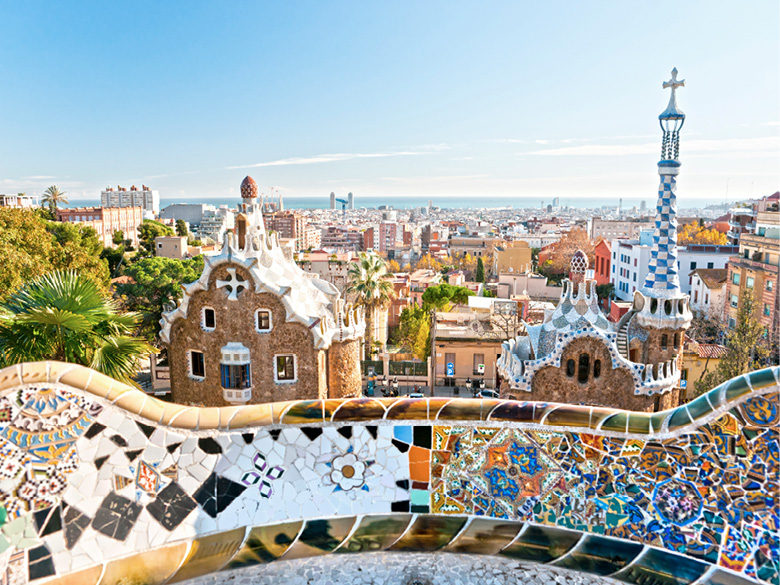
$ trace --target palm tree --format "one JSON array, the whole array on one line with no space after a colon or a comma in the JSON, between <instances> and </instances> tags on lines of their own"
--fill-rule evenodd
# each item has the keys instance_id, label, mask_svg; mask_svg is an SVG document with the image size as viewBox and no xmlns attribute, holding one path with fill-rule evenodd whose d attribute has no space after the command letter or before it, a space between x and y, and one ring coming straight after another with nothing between
<instances>
[{"instance_id":1,"label":"palm tree","mask_svg":"<svg viewBox=\"0 0 780 585\"><path fill-rule=\"evenodd\" d=\"M375 254L360 253L358 262L352 263L348 271L348 281L347 292L356 294L356 303L366 308L366 359L370 359L376 328L377 311L386 308L394 297L395 293L391 280L393 276L388 273L385 262Z\"/></svg>"},{"instance_id":2,"label":"palm tree","mask_svg":"<svg viewBox=\"0 0 780 585\"><path fill-rule=\"evenodd\" d=\"M41 202L48 205L52 214L56 221L56 213L59 204L68 204L69 202L65 191L61 191L55 184L46 189L42 197Z\"/></svg>"},{"instance_id":3,"label":"palm tree","mask_svg":"<svg viewBox=\"0 0 780 585\"><path fill-rule=\"evenodd\" d=\"M133 384L132 376L138 372L138 359L156 350L141 339L130 336L141 319L138 313L120 313L114 301L104 295L93 281L72 271L59 271L47 274L29 282L0 305L0 367L27 361L56 360L85 365L121 381Z\"/></svg>"}]
</instances>

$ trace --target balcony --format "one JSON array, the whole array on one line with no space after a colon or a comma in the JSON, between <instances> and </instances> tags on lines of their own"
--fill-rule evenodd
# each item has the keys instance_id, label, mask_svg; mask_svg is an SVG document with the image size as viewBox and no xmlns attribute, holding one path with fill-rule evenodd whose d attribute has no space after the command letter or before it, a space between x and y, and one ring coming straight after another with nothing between
<instances>
[{"instance_id":1,"label":"balcony","mask_svg":"<svg viewBox=\"0 0 780 585\"><path fill-rule=\"evenodd\" d=\"M778 266L764 262L750 259L739 256L733 256L729 258L729 265L733 267L741 267L750 268L773 273L778 273Z\"/></svg>"},{"instance_id":2,"label":"balcony","mask_svg":"<svg viewBox=\"0 0 780 585\"><path fill-rule=\"evenodd\" d=\"M757 212L751 207L736 207L729 209L729 214L733 216L746 216L755 217Z\"/></svg>"}]
</instances>

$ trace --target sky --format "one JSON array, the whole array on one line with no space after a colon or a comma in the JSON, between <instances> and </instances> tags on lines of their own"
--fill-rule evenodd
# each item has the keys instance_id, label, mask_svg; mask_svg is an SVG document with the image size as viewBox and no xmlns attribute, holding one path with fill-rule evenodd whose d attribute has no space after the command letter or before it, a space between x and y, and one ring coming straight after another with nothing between
<instances>
[{"instance_id":1,"label":"sky","mask_svg":"<svg viewBox=\"0 0 780 585\"><path fill-rule=\"evenodd\" d=\"M330 192L376 197L469 197L481 203L501 198L603 197L606 204L620 197L656 197L661 134L656 116L666 107L670 92L661 88L675 66L687 84L678 91L678 103L688 116L682 132L678 197L718 202L768 195L780 189L780 5L777 0L656 2L549 1L240 2L236 1L32 2L0 0L0 193L38 193L54 183L74 198L95 198L105 186L149 185L166 198L192 199L237 196L242 178L249 173L267 194L273 185L287 197L327 197Z\"/></svg>"}]
</instances>

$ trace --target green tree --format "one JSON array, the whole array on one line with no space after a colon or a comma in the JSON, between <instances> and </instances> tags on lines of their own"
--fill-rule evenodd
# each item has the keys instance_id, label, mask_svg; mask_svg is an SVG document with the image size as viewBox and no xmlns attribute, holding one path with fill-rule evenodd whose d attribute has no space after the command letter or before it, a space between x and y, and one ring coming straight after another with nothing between
<instances>
[{"instance_id":1,"label":"green tree","mask_svg":"<svg viewBox=\"0 0 780 585\"><path fill-rule=\"evenodd\" d=\"M754 298L752 289L746 289L743 293L738 311L736 327L727 333L726 345L728 352L719 362L717 368L706 373L701 379L694 382L694 387L697 395L708 391L722 383L745 373L761 367L769 352L766 341L764 328L759 322L757 316L757 305Z\"/></svg>"},{"instance_id":2,"label":"green tree","mask_svg":"<svg viewBox=\"0 0 780 585\"><path fill-rule=\"evenodd\" d=\"M186 222L182 219L177 219L175 225L175 229L176 235L181 236L188 236L189 234L188 228Z\"/></svg>"},{"instance_id":3,"label":"green tree","mask_svg":"<svg viewBox=\"0 0 780 585\"><path fill-rule=\"evenodd\" d=\"M159 321L166 304L173 304L182 297L182 285L197 280L203 271L204 262L202 255L192 259L182 260L160 257L143 258L129 265L125 270L125 275L129 277L129 282L117 284L116 291L127 308L140 313L143 317L140 332L149 343L159 343L158 336L160 329Z\"/></svg>"},{"instance_id":4,"label":"green tree","mask_svg":"<svg viewBox=\"0 0 780 585\"><path fill-rule=\"evenodd\" d=\"M467 288L443 283L438 285L432 286L426 289L422 296L423 304L423 308L435 308L438 310L445 310L451 304L464 304L468 303L468 297L475 294Z\"/></svg>"},{"instance_id":5,"label":"green tree","mask_svg":"<svg viewBox=\"0 0 780 585\"><path fill-rule=\"evenodd\" d=\"M140 247L139 254L143 256L154 256L154 241L156 237L174 235L174 231L169 227L161 223L151 220L143 220L142 224L138 226L139 245Z\"/></svg>"},{"instance_id":6,"label":"green tree","mask_svg":"<svg viewBox=\"0 0 780 585\"><path fill-rule=\"evenodd\" d=\"M107 260L101 256L104 248L93 227L75 223L47 222L47 229L53 237L55 245L53 246L50 258L53 270L74 270L82 276L93 280L102 290L107 291L110 283L110 273Z\"/></svg>"},{"instance_id":7,"label":"green tree","mask_svg":"<svg viewBox=\"0 0 780 585\"><path fill-rule=\"evenodd\" d=\"M485 283L485 273L483 261L480 256L477 261L476 276L476 282Z\"/></svg>"},{"instance_id":8,"label":"green tree","mask_svg":"<svg viewBox=\"0 0 780 585\"><path fill-rule=\"evenodd\" d=\"M117 246L123 245L125 240L124 233L122 230L117 230L113 233L112 240L113 244Z\"/></svg>"},{"instance_id":9,"label":"green tree","mask_svg":"<svg viewBox=\"0 0 780 585\"><path fill-rule=\"evenodd\" d=\"M392 275L388 273L386 263L376 255L361 252L357 262L352 262L348 270L348 283L346 291L355 295L357 304L365 308L366 324L366 359L370 359L371 351L376 333L376 326L377 312L387 307L395 296L395 292L391 281Z\"/></svg>"},{"instance_id":10,"label":"green tree","mask_svg":"<svg viewBox=\"0 0 780 585\"><path fill-rule=\"evenodd\" d=\"M599 301L612 297L614 292L614 283L605 283L607 284L597 285L596 288L597 297Z\"/></svg>"},{"instance_id":11,"label":"green tree","mask_svg":"<svg viewBox=\"0 0 780 585\"><path fill-rule=\"evenodd\" d=\"M61 204L68 204L69 202L65 191L61 191L55 184L46 189L42 197L41 202L49 207L49 209L54 219L56 219L58 206Z\"/></svg>"},{"instance_id":12,"label":"green tree","mask_svg":"<svg viewBox=\"0 0 780 585\"><path fill-rule=\"evenodd\" d=\"M156 350L142 340L131 336L140 318L135 313L120 313L114 301L103 293L91 279L85 278L74 271L59 271L50 273L27 283L0 306L0 363L2 367L26 361L57 360L85 365L123 382L133 383L131 378L138 372L138 360Z\"/></svg>"},{"instance_id":13,"label":"green tree","mask_svg":"<svg viewBox=\"0 0 780 585\"><path fill-rule=\"evenodd\" d=\"M52 237L47 231L45 222L36 214L28 210L0 207L0 299L11 293L26 282L44 274L52 268L51 257L54 244Z\"/></svg>"}]
</instances>

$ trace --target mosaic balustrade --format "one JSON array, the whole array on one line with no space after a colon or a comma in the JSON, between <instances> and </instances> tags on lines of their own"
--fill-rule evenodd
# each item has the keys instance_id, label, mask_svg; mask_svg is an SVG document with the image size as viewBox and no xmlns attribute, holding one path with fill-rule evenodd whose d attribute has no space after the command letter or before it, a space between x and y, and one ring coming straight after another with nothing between
<instances>
[{"instance_id":1,"label":"mosaic balustrade","mask_svg":"<svg viewBox=\"0 0 780 585\"><path fill-rule=\"evenodd\" d=\"M196 408L165 403L80 366L51 362L16 365L0 372L0 583L172 583L215 572L282 560L363 552L446 552L494 555L643 584L778 582L780 575L777 490L780 465L780 368L767 369L736 378L681 408L659 413L632 413L595 407L510 401L442 398L299 401L228 408Z\"/></svg>"}]
</instances>

